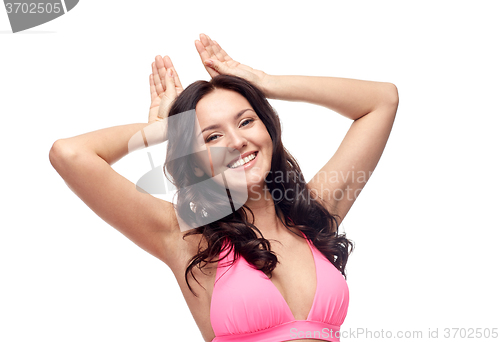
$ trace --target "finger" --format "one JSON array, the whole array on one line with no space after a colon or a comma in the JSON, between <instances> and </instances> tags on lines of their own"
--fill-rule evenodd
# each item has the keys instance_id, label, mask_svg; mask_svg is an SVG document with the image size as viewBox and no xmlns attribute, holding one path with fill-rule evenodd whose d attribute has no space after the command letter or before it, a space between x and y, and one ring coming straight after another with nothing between
<instances>
[{"instance_id":1,"label":"finger","mask_svg":"<svg viewBox=\"0 0 500 342\"><path fill-rule=\"evenodd\" d=\"M198 52L202 62L210 76L213 77L217 76L218 74L216 71L210 68L205 65L205 61L209 59L210 57L204 46L202 42L196 39L195 44L196 48Z\"/></svg>"},{"instance_id":2,"label":"finger","mask_svg":"<svg viewBox=\"0 0 500 342\"><path fill-rule=\"evenodd\" d=\"M153 74L150 74L149 77L150 90L151 96L151 101L152 101L159 95L156 92L156 88L154 83Z\"/></svg>"},{"instance_id":3,"label":"finger","mask_svg":"<svg viewBox=\"0 0 500 342\"><path fill-rule=\"evenodd\" d=\"M158 71L162 85L163 90L166 89L166 81L165 81L167 70L164 64L164 59L160 56L159 55L155 57L155 61L156 67Z\"/></svg>"},{"instance_id":4,"label":"finger","mask_svg":"<svg viewBox=\"0 0 500 342\"><path fill-rule=\"evenodd\" d=\"M209 58L211 58L215 57L215 54L212 48L210 39L209 39L207 35L203 34L200 34L200 39L206 50L209 56Z\"/></svg>"},{"instance_id":5,"label":"finger","mask_svg":"<svg viewBox=\"0 0 500 342\"><path fill-rule=\"evenodd\" d=\"M163 59L164 64L166 69L172 68L173 72L174 78L175 87L177 91L177 95L179 95L181 91L182 93L183 88L178 75L169 56L165 56Z\"/></svg>"},{"instance_id":6,"label":"finger","mask_svg":"<svg viewBox=\"0 0 500 342\"><path fill-rule=\"evenodd\" d=\"M213 41L215 45L216 45L223 57L225 61L231 61L232 59L221 47L216 41Z\"/></svg>"},{"instance_id":7,"label":"finger","mask_svg":"<svg viewBox=\"0 0 500 342\"><path fill-rule=\"evenodd\" d=\"M233 75L234 73L228 66L216 59L210 59L205 62L205 65L216 71L220 74L226 74Z\"/></svg>"},{"instance_id":8,"label":"finger","mask_svg":"<svg viewBox=\"0 0 500 342\"><path fill-rule=\"evenodd\" d=\"M173 64L169 56L167 55L163 57L163 62L166 69L173 67Z\"/></svg>"},{"instance_id":9,"label":"finger","mask_svg":"<svg viewBox=\"0 0 500 342\"><path fill-rule=\"evenodd\" d=\"M167 85L164 96L166 96L170 98L170 99L174 99L177 95L175 87L175 80L174 75L173 68L169 68L167 71L166 84Z\"/></svg>"},{"instance_id":10,"label":"finger","mask_svg":"<svg viewBox=\"0 0 500 342\"><path fill-rule=\"evenodd\" d=\"M213 50L215 54L215 55L219 61L224 62L225 60L223 54L222 55L221 50L218 45L213 42L215 41L211 41L211 45Z\"/></svg>"},{"instance_id":11,"label":"finger","mask_svg":"<svg viewBox=\"0 0 500 342\"><path fill-rule=\"evenodd\" d=\"M197 40L196 39L195 44L196 48L202 61L203 62L208 59L210 58L210 56L206 50L205 47L201 41Z\"/></svg>"},{"instance_id":12,"label":"finger","mask_svg":"<svg viewBox=\"0 0 500 342\"><path fill-rule=\"evenodd\" d=\"M199 38L200 36L200 41L203 45L205 48L209 46L210 44L208 38L205 34L201 33L200 32Z\"/></svg>"},{"instance_id":13,"label":"finger","mask_svg":"<svg viewBox=\"0 0 500 342\"><path fill-rule=\"evenodd\" d=\"M159 107L159 117L164 118L168 117L168 112L174 99L176 98L177 94L175 87L174 75L173 68L168 68L167 72L166 83L167 87L165 92L162 96L162 100Z\"/></svg>"},{"instance_id":14,"label":"finger","mask_svg":"<svg viewBox=\"0 0 500 342\"><path fill-rule=\"evenodd\" d=\"M154 61L152 64L153 74L153 78L155 86L156 92L159 95L157 96L161 96L162 93L163 95L164 90L160 77L160 76L156 67L156 63Z\"/></svg>"},{"instance_id":15,"label":"finger","mask_svg":"<svg viewBox=\"0 0 500 342\"><path fill-rule=\"evenodd\" d=\"M183 91L183 87L181 83L180 79L174 67L172 67L174 79L174 83L177 94L178 95Z\"/></svg>"},{"instance_id":16,"label":"finger","mask_svg":"<svg viewBox=\"0 0 500 342\"><path fill-rule=\"evenodd\" d=\"M206 35L207 39L208 39L209 45L211 49L213 54L212 58L215 57L220 61L223 62L225 61L222 55L221 53L220 55L220 49L208 35Z\"/></svg>"}]
</instances>

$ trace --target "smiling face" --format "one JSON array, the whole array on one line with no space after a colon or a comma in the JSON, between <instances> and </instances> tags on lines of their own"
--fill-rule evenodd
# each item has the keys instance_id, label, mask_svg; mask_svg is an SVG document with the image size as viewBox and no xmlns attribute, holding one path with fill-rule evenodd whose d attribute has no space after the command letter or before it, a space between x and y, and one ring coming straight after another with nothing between
<instances>
[{"instance_id":1,"label":"smiling face","mask_svg":"<svg viewBox=\"0 0 500 342\"><path fill-rule=\"evenodd\" d=\"M271 168L271 163L273 146L271 138L265 126L246 98L236 92L224 89L216 89L201 99L196 106L196 114L199 125L195 129L196 142L194 152L208 150L208 153L201 153L195 154L195 162L199 169L195 169L199 176L202 172L211 177L224 173L228 187L232 193L235 188L246 191L262 191L265 178ZM214 180L224 187L224 183L220 177Z\"/></svg>"}]
</instances>

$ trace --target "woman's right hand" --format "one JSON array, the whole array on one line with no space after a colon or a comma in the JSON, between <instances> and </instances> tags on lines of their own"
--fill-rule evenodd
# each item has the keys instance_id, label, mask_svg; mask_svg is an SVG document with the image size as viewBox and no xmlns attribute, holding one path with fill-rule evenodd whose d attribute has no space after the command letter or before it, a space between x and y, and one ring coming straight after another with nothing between
<instances>
[{"instance_id":1,"label":"woman's right hand","mask_svg":"<svg viewBox=\"0 0 500 342\"><path fill-rule=\"evenodd\" d=\"M162 57L158 55L152 64L152 73L149 77L151 99L151 103L148 121L150 123L164 120L167 116L172 103L175 99L183 90L181 83L173 64L168 56Z\"/></svg>"},{"instance_id":2,"label":"woman's right hand","mask_svg":"<svg viewBox=\"0 0 500 342\"><path fill-rule=\"evenodd\" d=\"M220 46L217 42L210 39L210 37L204 34L200 34L200 40L196 40L195 43L196 48L205 67L210 76L214 77L220 74L238 76L254 84L266 94L266 88L269 77L265 72L251 68L232 59Z\"/></svg>"}]
</instances>

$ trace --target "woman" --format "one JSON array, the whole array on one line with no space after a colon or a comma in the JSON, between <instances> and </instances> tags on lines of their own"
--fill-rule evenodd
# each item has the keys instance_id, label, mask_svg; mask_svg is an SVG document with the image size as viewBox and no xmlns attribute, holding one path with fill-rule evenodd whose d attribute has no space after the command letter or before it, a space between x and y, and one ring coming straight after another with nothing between
<instances>
[{"instance_id":1,"label":"woman","mask_svg":"<svg viewBox=\"0 0 500 342\"><path fill-rule=\"evenodd\" d=\"M398 104L398 93L394 84L328 77L272 76L236 62L214 41L202 34L195 44L202 61L213 79L209 82L197 81L184 90L169 57L156 57L150 79L152 101L148 124L133 124L108 128L55 142L50 153L51 163L73 191L98 215L141 247L164 262L172 270L205 341L338 341L340 327L347 313L348 291L344 278L347 259L352 247L351 242L338 233L338 228L377 164L391 131ZM302 101L324 106L354 120L336 153L307 185L297 163L282 145L279 119L265 98ZM178 201L175 205L149 195L115 172L110 165L135 149L164 141L168 139L166 168L178 190Z\"/></svg>"}]
</instances>

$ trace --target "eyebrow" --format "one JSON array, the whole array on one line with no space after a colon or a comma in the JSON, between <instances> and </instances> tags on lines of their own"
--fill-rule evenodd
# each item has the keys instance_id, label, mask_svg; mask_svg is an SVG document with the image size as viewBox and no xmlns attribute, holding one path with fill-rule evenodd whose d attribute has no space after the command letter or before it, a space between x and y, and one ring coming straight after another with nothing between
<instances>
[{"instance_id":1,"label":"eyebrow","mask_svg":"<svg viewBox=\"0 0 500 342\"><path fill-rule=\"evenodd\" d=\"M198 136L202 134L204 132L208 130L219 128L222 126L218 124L215 124L213 125L208 126L201 131L198 135ZM234 121L238 120L245 112L250 110L253 111L253 109L249 108L245 109L244 109L236 114L234 117Z\"/></svg>"}]
</instances>

